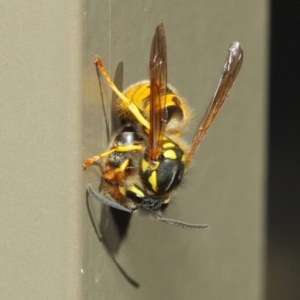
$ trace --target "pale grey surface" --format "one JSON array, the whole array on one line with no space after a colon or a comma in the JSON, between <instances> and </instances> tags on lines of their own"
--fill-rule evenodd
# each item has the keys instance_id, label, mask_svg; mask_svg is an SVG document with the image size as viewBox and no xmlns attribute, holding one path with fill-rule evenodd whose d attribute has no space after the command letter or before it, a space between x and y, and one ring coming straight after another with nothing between
<instances>
[{"instance_id":1,"label":"pale grey surface","mask_svg":"<svg viewBox=\"0 0 300 300\"><path fill-rule=\"evenodd\" d=\"M72 1L54 1L45 2L2 1L0 8L0 45L1 61L0 84L1 90L0 129L1 151L0 161L1 169L0 247L1 251L0 262L0 289L1 299L13 300L18 299L81 299L81 290L80 272L82 240L81 236L83 199L84 195L83 178L80 168L82 157L82 123L81 119L82 95L82 11L80 3Z\"/></svg>"},{"instance_id":2,"label":"pale grey surface","mask_svg":"<svg viewBox=\"0 0 300 300\"><path fill-rule=\"evenodd\" d=\"M267 7L264 1L182 1L92 1L82 3L53 1L32 5L18 1L11 1L1 5L0 16L1 69L0 84L2 92L0 113L1 163L1 251L0 293L3 299L189 299L262 299L263 282L264 228L264 167L266 84ZM194 109L194 126L204 112L217 84L229 43L234 40L240 41L245 51L245 61L233 93L210 130L183 187L179 189L165 216L189 222L209 223L212 227L206 231L189 231L133 216L126 239L119 245L114 237L114 231L108 233L114 244L109 246L114 251L116 259L125 271L141 285L138 289L129 284L113 262L103 244L99 242L91 225L85 202L85 184L91 181L96 188L100 174L95 166L85 173L79 168L83 159L106 149L106 139L96 74L93 64L94 55L100 55L112 78L120 61L124 63L123 87L146 78L151 39L156 26L160 21L164 21L167 36L169 79ZM92 213L98 225L100 218L100 206L90 199ZM102 218L103 228L111 228L113 223ZM110 102L110 90L103 84L107 101ZM187 135L191 139L193 130Z\"/></svg>"}]
</instances>

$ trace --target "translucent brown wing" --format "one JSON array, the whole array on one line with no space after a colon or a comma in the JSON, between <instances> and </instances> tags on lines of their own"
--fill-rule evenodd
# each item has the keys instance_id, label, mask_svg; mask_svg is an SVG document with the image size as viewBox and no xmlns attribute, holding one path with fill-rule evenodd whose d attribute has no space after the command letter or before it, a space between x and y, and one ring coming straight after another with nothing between
<instances>
[{"instance_id":1,"label":"translucent brown wing","mask_svg":"<svg viewBox=\"0 0 300 300\"><path fill-rule=\"evenodd\" d=\"M220 109L225 100L229 94L234 84L240 70L242 64L243 58L243 50L238 42L233 42L229 48L228 53L222 73L219 82L218 86L214 95L210 103L204 116L199 125L193 140L190 153L189 153L187 161L187 165L189 165L204 136Z\"/></svg>"},{"instance_id":2,"label":"translucent brown wing","mask_svg":"<svg viewBox=\"0 0 300 300\"><path fill-rule=\"evenodd\" d=\"M166 38L163 23L160 23L157 27L152 42L150 56L150 87L151 91L150 100L150 122L149 143L150 145L148 158L150 162L157 159L162 149L162 141L167 119L167 111L165 108L167 84L167 63L166 42Z\"/></svg>"}]
</instances>

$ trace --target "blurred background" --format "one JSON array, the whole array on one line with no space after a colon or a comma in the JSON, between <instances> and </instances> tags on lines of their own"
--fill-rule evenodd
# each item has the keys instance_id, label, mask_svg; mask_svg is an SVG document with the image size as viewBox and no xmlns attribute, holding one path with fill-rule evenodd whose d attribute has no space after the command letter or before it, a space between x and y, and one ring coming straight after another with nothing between
<instances>
[{"instance_id":1,"label":"blurred background","mask_svg":"<svg viewBox=\"0 0 300 300\"><path fill-rule=\"evenodd\" d=\"M300 24L299 12L300 6L299 1L287 1L271 0L270 5L270 43L269 52L270 56L269 65L269 123L268 160L268 176L267 186L268 190L267 225L267 238L268 236L266 263L266 296L267 300L280 299L300 299L300 174L300 112L299 108L300 98L300 86L299 82L300 74L300 59L299 50L300 36L299 32Z\"/></svg>"}]
</instances>

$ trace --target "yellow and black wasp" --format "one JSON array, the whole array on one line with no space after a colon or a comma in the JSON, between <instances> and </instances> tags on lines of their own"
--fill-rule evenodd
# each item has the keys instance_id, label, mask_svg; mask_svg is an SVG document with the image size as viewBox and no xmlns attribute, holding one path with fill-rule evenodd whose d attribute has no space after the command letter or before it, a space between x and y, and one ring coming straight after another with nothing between
<instances>
[{"instance_id":1,"label":"yellow and black wasp","mask_svg":"<svg viewBox=\"0 0 300 300\"><path fill-rule=\"evenodd\" d=\"M163 22L157 26L151 45L149 71L150 81L143 81L131 86L122 93L117 89L107 73L99 57L94 60L98 71L102 73L108 84L119 97L117 108L121 125L111 142L109 149L105 152L88 159L84 162L83 167L85 169L96 161L100 161L104 191L104 195L97 194L89 184L87 188L89 193L100 202L115 208L131 213L137 211L145 215L154 217L159 221L185 228L204 229L210 226L205 224L191 224L162 217L161 213L169 204L171 194L180 184L204 136L228 95L235 82L243 61L243 50L238 42L234 42L230 45L225 63L218 86L205 114L198 127L191 145L189 145L182 139L181 134L183 130L188 124L191 114L187 104L167 82L167 61L166 38Z\"/></svg>"}]
</instances>

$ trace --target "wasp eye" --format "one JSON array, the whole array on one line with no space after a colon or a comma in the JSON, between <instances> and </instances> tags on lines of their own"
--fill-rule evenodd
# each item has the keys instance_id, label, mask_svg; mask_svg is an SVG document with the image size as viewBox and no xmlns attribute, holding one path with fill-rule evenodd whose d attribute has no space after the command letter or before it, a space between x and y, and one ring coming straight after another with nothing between
<instances>
[{"instance_id":1,"label":"wasp eye","mask_svg":"<svg viewBox=\"0 0 300 300\"><path fill-rule=\"evenodd\" d=\"M143 196L137 194L129 190L127 190L126 193L126 197L133 201L134 203L138 204L142 203L144 199Z\"/></svg>"}]
</instances>

